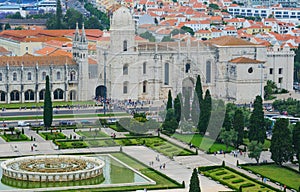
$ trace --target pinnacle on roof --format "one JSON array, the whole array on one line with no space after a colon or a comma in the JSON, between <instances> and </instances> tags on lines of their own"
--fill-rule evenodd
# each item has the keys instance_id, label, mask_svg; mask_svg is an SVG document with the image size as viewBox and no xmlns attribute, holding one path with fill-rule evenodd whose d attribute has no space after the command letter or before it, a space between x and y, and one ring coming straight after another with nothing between
<instances>
[{"instance_id":1,"label":"pinnacle on roof","mask_svg":"<svg viewBox=\"0 0 300 192\"><path fill-rule=\"evenodd\" d=\"M76 22L76 28L75 32L74 41L78 41L79 39L79 35L78 22Z\"/></svg>"},{"instance_id":2,"label":"pinnacle on roof","mask_svg":"<svg viewBox=\"0 0 300 192\"><path fill-rule=\"evenodd\" d=\"M86 42L87 41L86 36L85 30L84 27L84 23L82 23L82 31L81 38L81 42Z\"/></svg>"}]
</instances>

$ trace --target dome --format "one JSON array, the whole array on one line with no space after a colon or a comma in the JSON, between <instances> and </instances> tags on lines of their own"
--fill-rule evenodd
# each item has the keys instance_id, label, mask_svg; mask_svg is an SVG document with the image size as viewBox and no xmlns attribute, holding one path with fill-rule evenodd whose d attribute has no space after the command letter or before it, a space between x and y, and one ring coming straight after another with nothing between
<instances>
[{"instance_id":1,"label":"dome","mask_svg":"<svg viewBox=\"0 0 300 192\"><path fill-rule=\"evenodd\" d=\"M121 7L113 13L111 29L134 29L134 22L131 14L130 13L128 8L125 7Z\"/></svg>"}]
</instances>

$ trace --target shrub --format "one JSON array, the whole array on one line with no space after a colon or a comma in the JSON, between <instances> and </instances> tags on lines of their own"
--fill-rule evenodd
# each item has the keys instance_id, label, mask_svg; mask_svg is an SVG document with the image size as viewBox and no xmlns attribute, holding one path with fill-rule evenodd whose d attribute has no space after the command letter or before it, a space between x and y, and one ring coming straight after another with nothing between
<instances>
[{"instance_id":1,"label":"shrub","mask_svg":"<svg viewBox=\"0 0 300 192\"><path fill-rule=\"evenodd\" d=\"M237 180L233 180L231 183L235 184L236 183L240 183L246 180L242 179L235 179Z\"/></svg>"},{"instance_id":2,"label":"shrub","mask_svg":"<svg viewBox=\"0 0 300 192\"><path fill-rule=\"evenodd\" d=\"M220 171L222 172L216 172L218 173L214 174L218 176L223 175L228 173L225 171Z\"/></svg>"},{"instance_id":3,"label":"shrub","mask_svg":"<svg viewBox=\"0 0 300 192\"><path fill-rule=\"evenodd\" d=\"M237 177L234 175L229 175L224 177L221 179L226 180L231 179Z\"/></svg>"},{"instance_id":4,"label":"shrub","mask_svg":"<svg viewBox=\"0 0 300 192\"><path fill-rule=\"evenodd\" d=\"M256 185L252 183L251 183L244 183L246 184L242 184L241 187L243 188L252 187Z\"/></svg>"}]
</instances>

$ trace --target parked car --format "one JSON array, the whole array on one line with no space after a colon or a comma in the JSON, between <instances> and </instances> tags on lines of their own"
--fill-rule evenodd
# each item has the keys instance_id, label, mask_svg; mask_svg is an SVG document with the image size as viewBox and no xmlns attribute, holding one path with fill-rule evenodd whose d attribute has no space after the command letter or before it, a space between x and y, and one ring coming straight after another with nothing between
<instances>
[{"instance_id":1,"label":"parked car","mask_svg":"<svg viewBox=\"0 0 300 192\"><path fill-rule=\"evenodd\" d=\"M30 123L23 121L18 121L18 127L30 126Z\"/></svg>"}]
</instances>

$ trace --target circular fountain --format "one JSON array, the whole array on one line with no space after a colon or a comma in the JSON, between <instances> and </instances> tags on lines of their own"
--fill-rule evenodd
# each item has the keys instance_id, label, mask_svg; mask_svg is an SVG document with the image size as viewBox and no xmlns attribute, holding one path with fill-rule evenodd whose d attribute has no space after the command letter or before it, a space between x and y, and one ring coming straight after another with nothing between
<instances>
[{"instance_id":1,"label":"circular fountain","mask_svg":"<svg viewBox=\"0 0 300 192\"><path fill-rule=\"evenodd\" d=\"M27 181L50 182L65 181L75 181L89 179L97 177L103 174L104 161L97 158L81 156L61 155L48 155L46 156L33 156L16 158L5 161L1 163L1 167L3 171L3 176L14 179L18 180Z\"/></svg>"}]
</instances>

